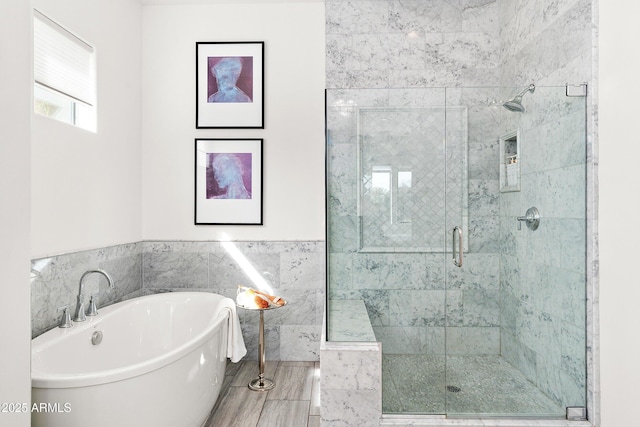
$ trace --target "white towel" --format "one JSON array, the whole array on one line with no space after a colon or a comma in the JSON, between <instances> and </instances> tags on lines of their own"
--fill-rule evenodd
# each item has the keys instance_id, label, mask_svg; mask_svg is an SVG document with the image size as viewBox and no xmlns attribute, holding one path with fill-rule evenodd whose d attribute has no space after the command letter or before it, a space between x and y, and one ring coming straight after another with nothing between
<instances>
[{"instance_id":1,"label":"white towel","mask_svg":"<svg viewBox=\"0 0 640 427\"><path fill-rule=\"evenodd\" d=\"M247 351L245 345L239 320L236 309L236 304L231 298L225 298L221 303L223 310L229 311L228 322L229 327L228 330L227 356L233 363L237 363L239 361L246 355Z\"/></svg>"}]
</instances>

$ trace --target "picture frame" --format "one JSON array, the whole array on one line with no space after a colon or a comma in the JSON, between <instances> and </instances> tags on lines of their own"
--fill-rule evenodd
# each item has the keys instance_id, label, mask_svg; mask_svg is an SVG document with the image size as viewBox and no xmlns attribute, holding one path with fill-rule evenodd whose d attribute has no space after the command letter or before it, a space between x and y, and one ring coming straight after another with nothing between
<instances>
[{"instance_id":1,"label":"picture frame","mask_svg":"<svg viewBox=\"0 0 640 427\"><path fill-rule=\"evenodd\" d=\"M263 203L263 163L262 159L263 147L263 139L236 139L196 138L195 143L195 214L194 221L195 225L262 225Z\"/></svg>"},{"instance_id":2,"label":"picture frame","mask_svg":"<svg viewBox=\"0 0 640 427\"><path fill-rule=\"evenodd\" d=\"M260 41L250 42L196 42L196 129L225 128L264 129L264 42Z\"/></svg>"}]
</instances>

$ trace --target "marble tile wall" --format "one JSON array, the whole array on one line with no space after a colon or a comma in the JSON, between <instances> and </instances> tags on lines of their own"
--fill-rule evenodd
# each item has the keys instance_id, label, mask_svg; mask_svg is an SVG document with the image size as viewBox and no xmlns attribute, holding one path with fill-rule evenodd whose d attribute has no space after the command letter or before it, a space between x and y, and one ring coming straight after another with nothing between
<instances>
[{"instance_id":1,"label":"marble tile wall","mask_svg":"<svg viewBox=\"0 0 640 427\"><path fill-rule=\"evenodd\" d=\"M594 91L589 91L586 112L564 111L558 101L552 109L536 103L541 97L540 87L595 82L594 53L597 46L597 11L594 0L421 0L326 0L326 18L329 160L333 166L329 178L329 293L331 298L364 298L376 334L387 348L411 341L415 350L436 353L444 348L442 327L435 325L444 312L455 323L474 319L499 328L499 350L530 378L538 376L541 387L557 400L584 402L585 357L579 358L587 346L587 368L593 376L593 337L584 337L584 307L592 320L598 281L591 273L597 269L597 259L571 256L563 260L558 251L586 246L589 253L596 253L595 184L590 182L584 201L550 189L549 185L576 189L585 178L597 175L597 151L593 147L597 126ZM395 263L408 288L402 291L386 288L395 274L382 268L383 254L375 254L376 259L358 259L357 174L353 163L357 156L356 108L364 106L415 106L428 97L444 105L469 105L469 237L468 274L452 267L438 268L428 256ZM540 88L524 102L538 111L538 123L529 123L524 139L554 142L528 151L522 192L504 196L499 193L498 148L497 137L520 126L517 115L508 116L497 104L533 81ZM411 306L401 322L414 325L391 324L391 300L403 301L420 283L424 287L412 295L437 300L447 299L447 307L435 309L432 317L416 318ZM534 203L546 206L546 239L526 239L512 231L512 220ZM586 121L586 164L567 164L567 159L582 155L573 138L584 138L584 117ZM543 337L550 332L559 349L546 354L554 360L544 359ZM589 239L576 238L568 247L558 238L566 233L584 236L589 229ZM432 284L446 275L454 287L445 291ZM589 410L597 412L592 388L587 391ZM501 87L491 94L481 87ZM573 307L560 313L560 304ZM489 325L478 330L494 333ZM375 285L363 286L362 277ZM384 276L384 284L372 279ZM497 108L485 108L493 101Z\"/></svg>"},{"instance_id":2,"label":"marble tile wall","mask_svg":"<svg viewBox=\"0 0 640 427\"><path fill-rule=\"evenodd\" d=\"M539 86L529 99L524 98L529 113L501 124L503 132L519 126L522 130L522 191L518 193L504 193L500 199L502 327L502 355L559 404L566 406L587 406L586 367L591 347L585 333L588 276L586 268L587 228L587 159L593 160L593 98L567 98L564 93L541 86L586 83L593 83L594 10L592 0L574 0L523 2L499 0L502 39L500 77L502 83L523 85L534 82ZM523 215L529 206L536 206L545 218L543 227L534 233L518 231L513 222L513 216Z\"/></svg>"},{"instance_id":3,"label":"marble tile wall","mask_svg":"<svg viewBox=\"0 0 640 427\"><path fill-rule=\"evenodd\" d=\"M499 1L454 2L442 0L384 1L338 1L326 0L327 88L336 88L329 95L329 137L330 283L330 298L364 298L376 334L383 343L383 348L399 352L441 354L445 351L444 326L455 326L458 332L451 335L448 346L462 350L499 353L499 299L497 293L499 283L498 230L498 173L496 137L494 133L497 113L486 108L488 94L497 99L497 95L476 91L451 89L466 86L495 86L499 85L500 48ZM461 279L464 274L446 266L443 253L395 255L393 265L385 269L382 265L389 265L389 254L356 254L359 239L357 153L357 109L372 107L427 107L444 105L465 108L468 144L468 176L466 198L460 201L467 214L460 219L467 234L468 262L484 270L480 275L467 274L468 283ZM492 343L482 348L455 343L457 338L468 337L475 330L477 340ZM444 277L456 284L452 289L444 291ZM456 139L448 132L449 144ZM446 244L443 230L442 244Z\"/></svg>"},{"instance_id":4,"label":"marble tile wall","mask_svg":"<svg viewBox=\"0 0 640 427\"><path fill-rule=\"evenodd\" d=\"M380 344L375 342L367 343L331 343L323 339L320 352L321 376L321 426L326 427L340 427L351 426L372 427L379 426L382 410L382 353Z\"/></svg>"},{"instance_id":5,"label":"marble tile wall","mask_svg":"<svg viewBox=\"0 0 640 427\"><path fill-rule=\"evenodd\" d=\"M501 350L503 357L519 369L534 383L561 406L585 406L586 386L585 332L586 312L586 183L585 98L566 98L564 88L539 87L530 99L526 99L528 113L520 116L517 125L521 131L521 192L502 193L500 200L500 232L502 245L500 259L500 277L502 320ZM542 217L539 229L532 231L525 227L518 231L515 219L532 206L537 207Z\"/></svg>"},{"instance_id":6,"label":"marble tile wall","mask_svg":"<svg viewBox=\"0 0 640 427\"><path fill-rule=\"evenodd\" d=\"M325 0L327 54L326 71L328 88L397 88L420 87L490 86L499 84L500 46L499 4L496 0L464 1L433 0Z\"/></svg>"},{"instance_id":7,"label":"marble tile wall","mask_svg":"<svg viewBox=\"0 0 640 427\"><path fill-rule=\"evenodd\" d=\"M359 109L359 146L360 162L358 166L361 222L360 243L363 252L441 252L445 249L441 231L446 224L463 217L463 204L458 202L442 216L442 209L447 199L460 199L467 194L466 170L463 166L467 148L466 129L466 110L435 106L426 108L369 108L363 107ZM452 149L453 142L445 154L444 135L451 135L450 141L458 141L458 149Z\"/></svg>"},{"instance_id":8,"label":"marble tile wall","mask_svg":"<svg viewBox=\"0 0 640 427\"><path fill-rule=\"evenodd\" d=\"M99 300L100 307L122 300L152 293L172 291L194 291L213 292L234 298L239 284L255 287L238 263L225 248L231 245L233 254L240 254L276 293L289 301L286 307L265 313L266 353L267 360L314 361L319 360L319 344L325 296L325 244L319 241L281 242L236 242L223 244L219 242L144 242L135 243L32 260L32 335L36 336L57 325L60 315L55 309L68 303L73 311L78 291L78 281L83 272L91 268L101 268L111 274L116 285L115 291L106 291L100 275L91 275L87 277L84 295L88 296L100 286L103 296ZM247 359L257 359L259 313L238 310L248 351Z\"/></svg>"},{"instance_id":9,"label":"marble tile wall","mask_svg":"<svg viewBox=\"0 0 640 427\"><path fill-rule=\"evenodd\" d=\"M89 296L99 291L98 308L142 294L142 255L140 242L59 255L31 260L31 306L32 338L56 326L62 313L57 311L58 307L68 305L72 316L75 309L79 287L79 279L86 270L98 268L105 270L112 278L115 284L115 290L110 290L102 276L97 274L91 274L85 278L84 285L85 305L88 301Z\"/></svg>"},{"instance_id":10,"label":"marble tile wall","mask_svg":"<svg viewBox=\"0 0 640 427\"><path fill-rule=\"evenodd\" d=\"M497 98L496 89L417 88L413 89L341 89L328 91L329 224L330 230L329 248L330 286L330 299L364 299L376 336L386 351L403 354L427 353L440 354L445 353L445 326L455 327L447 343L458 354L498 354L500 317L498 292L499 286L498 228L498 148L494 133L499 112L487 108L487 99ZM448 206L456 206L455 221L445 217L444 195L439 206L431 197L424 201L423 213L434 206L443 224L461 225L465 231L466 260L464 269L455 268L450 261L450 235L440 226L436 247L400 247L374 252L369 248L362 249L368 240L362 235L367 231L360 223L359 213L362 209L359 170L362 165L358 137L363 135L357 112L358 108L404 109L408 107L427 111L436 106L441 109L443 105L464 112L464 120L454 114L457 122L447 122L447 135L452 146L461 137L451 129L465 128L466 142L457 150L469 155L448 164L448 175L456 171L463 174L464 180L448 180L447 186L456 185L457 192L448 187L446 194ZM465 345L470 339L486 345ZM400 144L391 143L389 151ZM399 125L400 133L409 132ZM426 120L433 117L427 113Z\"/></svg>"},{"instance_id":11,"label":"marble tile wall","mask_svg":"<svg viewBox=\"0 0 640 427\"><path fill-rule=\"evenodd\" d=\"M541 85L553 86L568 83L591 83L593 77L592 66L594 31L594 21L593 0L540 0L534 1L516 0L496 0L500 24L500 64L499 71L501 84L511 86L525 86L532 82Z\"/></svg>"},{"instance_id":12,"label":"marble tile wall","mask_svg":"<svg viewBox=\"0 0 640 427\"><path fill-rule=\"evenodd\" d=\"M273 290L275 294L283 296L288 302L287 306L264 313L265 324L266 360L319 361L320 332L323 319L325 296L325 243L317 241L283 242L266 242L257 242L143 242L143 279L145 291L186 290L195 290L218 293L234 299L238 285L257 287L249 278L242 265L247 262ZM247 359L257 359L259 314L252 311L238 310L248 352ZM239 254L244 260L239 260L231 254Z\"/></svg>"}]
</instances>

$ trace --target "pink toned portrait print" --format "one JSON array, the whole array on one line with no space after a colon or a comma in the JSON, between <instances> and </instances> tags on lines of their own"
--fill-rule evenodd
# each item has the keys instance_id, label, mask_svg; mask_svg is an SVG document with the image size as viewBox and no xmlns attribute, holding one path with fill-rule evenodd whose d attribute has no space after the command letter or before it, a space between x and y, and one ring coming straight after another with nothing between
<instances>
[{"instance_id":1,"label":"pink toned portrait print","mask_svg":"<svg viewBox=\"0 0 640 427\"><path fill-rule=\"evenodd\" d=\"M208 97L207 99L209 103L253 103L253 57L207 57L208 71Z\"/></svg>"},{"instance_id":2,"label":"pink toned portrait print","mask_svg":"<svg viewBox=\"0 0 640 427\"><path fill-rule=\"evenodd\" d=\"M251 178L252 170L252 153L207 153L206 185L207 183L206 196L207 199L252 199L252 182Z\"/></svg>"}]
</instances>

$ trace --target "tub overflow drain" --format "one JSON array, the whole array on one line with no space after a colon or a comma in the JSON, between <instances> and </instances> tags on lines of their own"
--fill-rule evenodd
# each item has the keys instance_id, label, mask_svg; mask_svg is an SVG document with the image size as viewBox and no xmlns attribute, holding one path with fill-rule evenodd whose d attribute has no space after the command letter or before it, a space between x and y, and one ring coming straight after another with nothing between
<instances>
[{"instance_id":1,"label":"tub overflow drain","mask_svg":"<svg viewBox=\"0 0 640 427\"><path fill-rule=\"evenodd\" d=\"M103 338L103 333L100 331L96 331L92 334L91 341L93 345L97 345L101 343Z\"/></svg>"},{"instance_id":2,"label":"tub overflow drain","mask_svg":"<svg viewBox=\"0 0 640 427\"><path fill-rule=\"evenodd\" d=\"M457 393L461 391L461 388L456 386L454 386L450 385L446 387L447 391L454 393Z\"/></svg>"}]
</instances>

